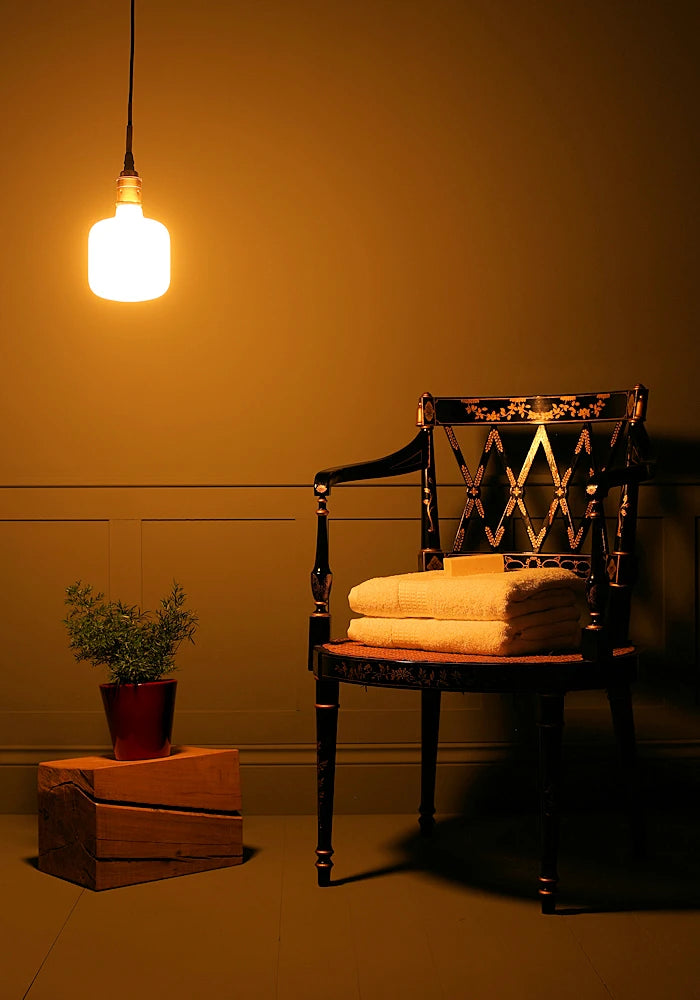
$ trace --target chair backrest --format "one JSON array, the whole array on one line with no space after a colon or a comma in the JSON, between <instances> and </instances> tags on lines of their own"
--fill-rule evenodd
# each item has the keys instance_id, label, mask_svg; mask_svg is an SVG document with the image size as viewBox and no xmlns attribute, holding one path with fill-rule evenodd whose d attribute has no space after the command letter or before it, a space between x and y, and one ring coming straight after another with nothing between
<instances>
[{"instance_id":1,"label":"chair backrest","mask_svg":"<svg viewBox=\"0 0 700 1000\"><path fill-rule=\"evenodd\" d=\"M421 570L443 566L435 456L435 430L442 428L458 466L466 493L451 547L454 553L488 551L503 553L506 570L562 566L587 579L586 593L591 617L583 632L582 654L592 660L605 655L611 646L627 643L631 591L635 576L634 554L639 483L652 476L644 424L648 392L642 384L631 389L582 395L487 398L435 397L427 393L418 401L418 435L402 449L381 459L323 470L315 476L314 490L318 505L316 560L311 579L316 609L311 617L310 644L327 641L330 633L329 599L332 577L328 560L328 499L334 484L421 472ZM619 488L618 502L605 505L611 488ZM614 542L610 544L606 519L614 522Z\"/></svg>"},{"instance_id":2,"label":"chair backrest","mask_svg":"<svg viewBox=\"0 0 700 1000\"><path fill-rule=\"evenodd\" d=\"M581 395L492 398L435 397L424 393L419 402L417 423L426 436L422 482L422 546L419 565L426 570L440 567L443 559L438 511L434 429L443 429L466 490L451 549L454 553L487 551L502 552L507 570L558 565L570 569L600 588L601 619L609 599L614 642L619 644L627 639L631 590L635 574L634 554L639 480L649 477L648 442L644 425L648 392L641 384L629 390ZM619 485L619 500L604 507L608 489ZM610 544L606 520L614 520L614 543Z\"/></svg>"}]
</instances>

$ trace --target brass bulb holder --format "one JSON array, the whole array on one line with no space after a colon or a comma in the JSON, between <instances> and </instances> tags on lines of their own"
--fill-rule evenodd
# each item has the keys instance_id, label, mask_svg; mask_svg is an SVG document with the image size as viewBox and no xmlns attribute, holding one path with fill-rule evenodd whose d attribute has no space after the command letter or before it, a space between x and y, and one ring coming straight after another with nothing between
<instances>
[{"instance_id":1,"label":"brass bulb holder","mask_svg":"<svg viewBox=\"0 0 700 1000\"><path fill-rule=\"evenodd\" d=\"M140 205L142 202L142 194L141 189L142 183L141 179L136 172L130 173L126 172L122 172L117 180L117 205L122 204L136 204Z\"/></svg>"}]
</instances>

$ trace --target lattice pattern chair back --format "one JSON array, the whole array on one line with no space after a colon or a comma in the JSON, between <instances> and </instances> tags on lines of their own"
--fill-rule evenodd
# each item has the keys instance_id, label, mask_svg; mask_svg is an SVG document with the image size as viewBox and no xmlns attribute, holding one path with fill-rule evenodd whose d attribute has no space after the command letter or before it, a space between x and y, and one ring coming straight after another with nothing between
<instances>
[{"instance_id":1,"label":"lattice pattern chair back","mask_svg":"<svg viewBox=\"0 0 700 1000\"><path fill-rule=\"evenodd\" d=\"M644 462L648 444L644 425L647 391L642 385L630 390L586 395L475 399L421 396L417 423L428 435L423 486L421 566L427 570L442 565L432 429L442 427L465 484L466 495L452 546L452 552L503 551L506 569L557 565L569 568L588 580L595 569L591 559L595 554L608 579L591 580L600 590L601 614L608 595L608 581L617 592L613 594L616 643L626 639L629 616L629 596L634 577L634 551L638 482L622 483L618 505L606 515L616 519L614 544L610 547L602 503L610 487L616 485L616 472ZM465 429L481 431L482 449L464 458Z\"/></svg>"}]
</instances>

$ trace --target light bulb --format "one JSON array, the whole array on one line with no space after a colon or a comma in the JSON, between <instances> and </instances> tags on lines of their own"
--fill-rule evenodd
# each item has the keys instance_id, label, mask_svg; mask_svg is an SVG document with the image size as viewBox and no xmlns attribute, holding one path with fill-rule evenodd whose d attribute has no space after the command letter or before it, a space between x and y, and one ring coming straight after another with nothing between
<instances>
[{"instance_id":1,"label":"light bulb","mask_svg":"<svg viewBox=\"0 0 700 1000\"><path fill-rule=\"evenodd\" d=\"M92 226L88 239L88 284L93 293L102 298L124 302L137 302L158 298L166 292L170 284L170 238L167 228L160 222L144 217L141 201L141 180L135 172L121 174L117 182L117 203L114 217L101 220Z\"/></svg>"}]
</instances>

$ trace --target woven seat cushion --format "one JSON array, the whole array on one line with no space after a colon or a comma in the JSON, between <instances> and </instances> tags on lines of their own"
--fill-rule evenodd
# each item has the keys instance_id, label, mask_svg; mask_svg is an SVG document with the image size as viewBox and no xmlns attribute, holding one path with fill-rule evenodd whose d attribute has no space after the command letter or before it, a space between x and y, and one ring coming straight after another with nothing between
<instances>
[{"instance_id":1,"label":"woven seat cushion","mask_svg":"<svg viewBox=\"0 0 700 1000\"><path fill-rule=\"evenodd\" d=\"M458 664L462 663L469 664L488 663L499 664L506 663L519 664L567 664L584 662L580 653L575 651L555 654L543 654L515 657L433 652L409 649L401 649L369 646L348 639L331 641L323 645L323 649L334 655L348 657L422 663ZM631 656L636 650L632 645L613 649L613 657Z\"/></svg>"}]
</instances>

